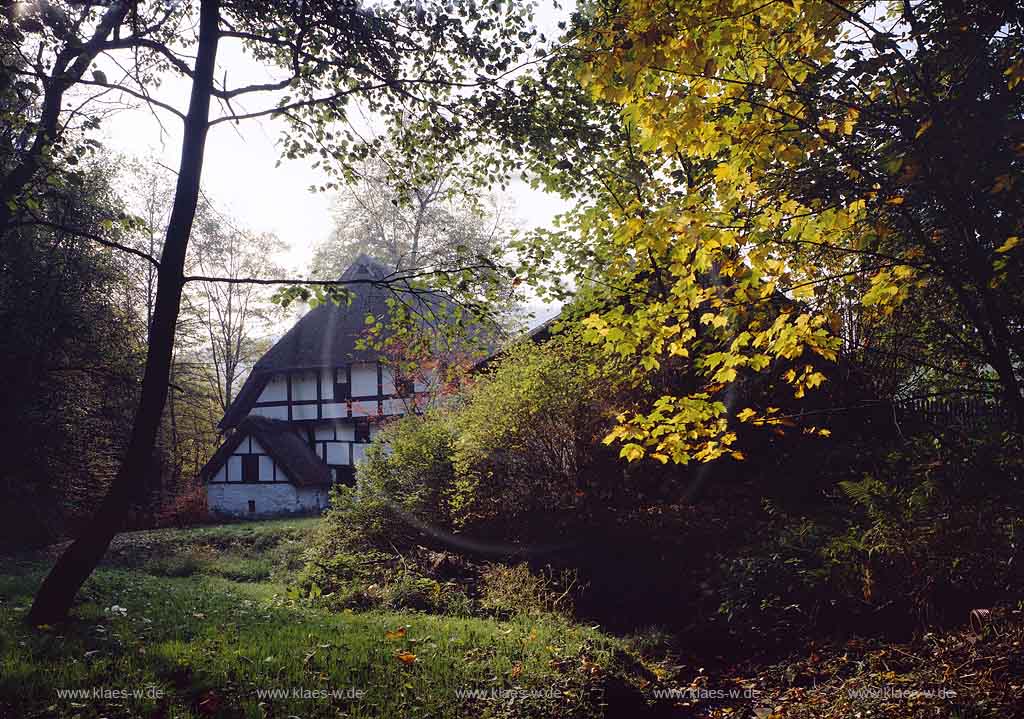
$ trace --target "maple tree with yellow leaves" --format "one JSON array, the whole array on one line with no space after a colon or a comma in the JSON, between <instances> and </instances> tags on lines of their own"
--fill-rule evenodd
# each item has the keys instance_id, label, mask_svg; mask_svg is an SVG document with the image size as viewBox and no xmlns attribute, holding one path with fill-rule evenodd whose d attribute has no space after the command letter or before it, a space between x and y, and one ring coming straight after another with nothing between
<instances>
[{"instance_id":1,"label":"maple tree with yellow leaves","mask_svg":"<svg viewBox=\"0 0 1024 719\"><path fill-rule=\"evenodd\" d=\"M636 383L655 390L655 400L622 413L606 442L621 442L622 457L684 463L736 455L737 424L779 424L781 409L750 400L743 382L765 375L790 388L795 400L824 384L833 363L905 348L899 391L909 393L957 387L1002 398L1024 428L1024 314L1020 303L1021 163L1023 158L1021 13L992 3L967 3L959 13L937 2L848 2L836 0L621 0L584 4L575 16L566 50L549 70L545 83L562 82L545 112L560 128L533 134L532 143L544 184L577 202L558 227L521 242L528 276L555 294L571 298L588 340L603 354L629 359ZM823 433L803 422L804 432Z\"/></svg>"}]
</instances>

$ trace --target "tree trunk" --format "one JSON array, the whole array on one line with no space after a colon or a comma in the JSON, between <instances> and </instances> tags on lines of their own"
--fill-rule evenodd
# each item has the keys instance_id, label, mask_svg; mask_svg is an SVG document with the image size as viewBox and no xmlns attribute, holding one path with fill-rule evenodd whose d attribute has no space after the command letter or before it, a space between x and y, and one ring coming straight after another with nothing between
<instances>
[{"instance_id":1,"label":"tree trunk","mask_svg":"<svg viewBox=\"0 0 1024 719\"><path fill-rule=\"evenodd\" d=\"M209 111L218 39L219 0L202 0L200 12L198 50L188 113L185 120L180 167L173 206L158 274L156 299L141 395L126 456L100 509L83 532L65 551L42 584L27 618L30 624L50 624L65 618L78 591L105 553L113 537L122 527L128 511L133 488L149 467L156 436L167 397L175 331L183 285L185 255L198 200L205 145L209 124Z\"/></svg>"}]
</instances>

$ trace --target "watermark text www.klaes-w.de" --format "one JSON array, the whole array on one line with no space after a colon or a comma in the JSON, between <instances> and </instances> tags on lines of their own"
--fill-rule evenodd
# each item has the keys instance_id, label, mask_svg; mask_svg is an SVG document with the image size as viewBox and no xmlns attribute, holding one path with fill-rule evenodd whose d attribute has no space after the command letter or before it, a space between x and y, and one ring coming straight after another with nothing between
<instances>
[{"instance_id":1,"label":"watermark text www.klaes-w.de","mask_svg":"<svg viewBox=\"0 0 1024 719\"><path fill-rule=\"evenodd\" d=\"M488 687L490 688L473 688L455 689L457 699L470 699L494 701L511 702L544 699L550 700L562 697L560 693L555 687L540 689L510 688Z\"/></svg>"},{"instance_id":2,"label":"watermark text www.klaes-w.de","mask_svg":"<svg viewBox=\"0 0 1024 719\"><path fill-rule=\"evenodd\" d=\"M347 687L330 689L316 688L293 687L289 688L276 688L256 689L257 698L263 700L286 700L290 699L309 700L318 700L341 699L359 700L364 698L367 694L366 690L354 687Z\"/></svg>"},{"instance_id":3,"label":"watermark text www.klaes-w.de","mask_svg":"<svg viewBox=\"0 0 1024 719\"><path fill-rule=\"evenodd\" d=\"M129 688L122 688L99 686L84 688L56 688L57 698L73 700L111 700L146 699L157 700L163 698L166 690L157 686L152 686Z\"/></svg>"},{"instance_id":4,"label":"watermark text www.klaes-w.de","mask_svg":"<svg viewBox=\"0 0 1024 719\"><path fill-rule=\"evenodd\" d=\"M874 700L884 700L945 699L951 699L956 698L957 692L944 688L922 689L914 689L896 686L867 686L869 687L850 688L846 690L847 697L851 699Z\"/></svg>"},{"instance_id":5,"label":"watermark text www.klaes-w.de","mask_svg":"<svg viewBox=\"0 0 1024 719\"><path fill-rule=\"evenodd\" d=\"M698 701L705 700L756 699L762 691L755 689L747 688L714 689L686 687L688 688L669 688L652 690L653 696L658 699L668 699Z\"/></svg>"}]
</instances>

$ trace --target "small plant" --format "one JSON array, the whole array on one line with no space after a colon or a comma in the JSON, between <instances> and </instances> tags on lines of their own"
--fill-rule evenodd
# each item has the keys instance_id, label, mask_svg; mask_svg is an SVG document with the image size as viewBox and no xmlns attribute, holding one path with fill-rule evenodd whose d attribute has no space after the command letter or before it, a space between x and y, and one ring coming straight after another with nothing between
<instances>
[{"instance_id":1,"label":"small plant","mask_svg":"<svg viewBox=\"0 0 1024 719\"><path fill-rule=\"evenodd\" d=\"M539 572L532 572L528 564L522 563L512 566L489 564L480 575L480 606L485 611L499 617L509 617L522 614L534 616L547 613L569 616L573 610L573 591L578 589L578 575L572 571L557 572L549 568Z\"/></svg>"},{"instance_id":2,"label":"small plant","mask_svg":"<svg viewBox=\"0 0 1024 719\"><path fill-rule=\"evenodd\" d=\"M207 572L233 581L253 583L269 580L272 573L272 567L269 561L264 559L233 557L234 556L214 561Z\"/></svg>"},{"instance_id":3,"label":"small plant","mask_svg":"<svg viewBox=\"0 0 1024 719\"><path fill-rule=\"evenodd\" d=\"M146 563L143 568L146 573L156 576L171 577L188 577L202 572L206 565L206 561L195 553L191 553L183 555L155 558Z\"/></svg>"}]
</instances>

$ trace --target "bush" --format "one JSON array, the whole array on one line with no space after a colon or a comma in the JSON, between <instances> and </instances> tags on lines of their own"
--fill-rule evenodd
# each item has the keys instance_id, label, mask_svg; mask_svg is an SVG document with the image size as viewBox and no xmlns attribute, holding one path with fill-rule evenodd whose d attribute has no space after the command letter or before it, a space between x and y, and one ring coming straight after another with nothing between
<instances>
[{"instance_id":1,"label":"bush","mask_svg":"<svg viewBox=\"0 0 1024 719\"><path fill-rule=\"evenodd\" d=\"M539 572L532 572L528 564L522 563L512 566L489 564L482 572L480 578L480 606L486 612L502 618L507 618L518 615L537 615L547 613L571 615L573 610L573 591L578 589L578 578L575 572L569 571L556 572L549 568Z\"/></svg>"},{"instance_id":2,"label":"bush","mask_svg":"<svg viewBox=\"0 0 1024 719\"><path fill-rule=\"evenodd\" d=\"M623 472L611 451L600 444L611 423L611 406L616 390L611 379L612 369L595 367L580 339L571 334L556 337L539 346L530 342L512 347L466 395L464 404L453 417L457 432L454 450L455 485L451 502L452 517L459 527L486 530L505 539L535 539L587 520L594 509L606 503L605 491L619 491Z\"/></svg>"},{"instance_id":3,"label":"bush","mask_svg":"<svg viewBox=\"0 0 1024 719\"><path fill-rule=\"evenodd\" d=\"M207 489L204 483L198 480L189 483L177 493L166 497L154 515L152 524L157 527L183 527L199 525L211 521L211 517L207 505Z\"/></svg>"},{"instance_id":4,"label":"bush","mask_svg":"<svg viewBox=\"0 0 1024 719\"><path fill-rule=\"evenodd\" d=\"M336 609L362 609L377 608L395 610L410 610L458 616L469 616L473 614L473 602L457 581L445 581L431 575L426 563L421 556L411 556L407 559L397 555L389 555L372 550L358 555L345 552L322 560L313 555L297 581L296 595L323 602Z\"/></svg>"},{"instance_id":5,"label":"bush","mask_svg":"<svg viewBox=\"0 0 1024 719\"><path fill-rule=\"evenodd\" d=\"M366 461L358 467L356 484L352 487L337 485L332 492L330 508L324 516L318 540L326 551L317 553L322 557L343 548L373 548L387 550L413 546L432 530L448 531L452 527L446 498L453 484L452 449L454 439L447 411L437 410L423 416L409 415L386 425L379 441L369 448Z\"/></svg>"},{"instance_id":6,"label":"bush","mask_svg":"<svg viewBox=\"0 0 1024 719\"><path fill-rule=\"evenodd\" d=\"M835 483L816 507L803 507L803 514L786 513L768 502L769 514L763 525L753 530L763 539L724 558L718 583L722 598L720 611L741 633L756 628L759 634L779 636L812 625L849 632L898 635L933 626L964 623L970 610L1019 599L1024 582L1022 547L1024 536L1019 456L1005 438L926 436L917 437L873 458L874 471Z\"/></svg>"}]
</instances>

